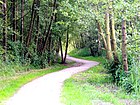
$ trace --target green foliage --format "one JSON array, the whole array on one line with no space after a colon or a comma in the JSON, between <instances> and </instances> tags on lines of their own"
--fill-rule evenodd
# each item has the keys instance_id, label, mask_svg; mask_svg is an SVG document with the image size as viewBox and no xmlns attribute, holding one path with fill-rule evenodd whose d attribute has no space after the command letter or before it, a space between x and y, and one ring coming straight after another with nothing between
<instances>
[{"instance_id":1,"label":"green foliage","mask_svg":"<svg viewBox=\"0 0 140 105\"><path fill-rule=\"evenodd\" d=\"M140 90L140 86L139 88L140 82L139 83L140 79L139 77L140 73L140 67L138 62L134 60L132 56L129 55L128 57L129 71L127 74L125 71L124 71L121 63L115 63L112 61L111 63L110 61L105 63L105 67L108 71L109 74L110 72L113 78L113 80L116 84L121 86L127 93L138 94L139 94Z\"/></svg>"},{"instance_id":2,"label":"green foliage","mask_svg":"<svg viewBox=\"0 0 140 105\"><path fill-rule=\"evenodd\" d=\"M140 68L139 63L134 60L132 62L131 69L127 75L127 76L122 79L120 83L125 90L129 93L130 92L136 95L137 97L140 93Z\"/></svg>"},{"instance_id":3,"label":"green foliage","mask_svg":"<svg viewBox=\"0 0 140 105\"><path fill-rule=\"evenodd\" d=\"M17 74L15 73L30 71L28 70L36 68L30 65L24 65L18 62L4 63L1 61L0 62L0 67L1 65L0 72L0 76L6 77L4 76L9 76L12 75L10 76Z\"/></svg>"},{"instance_id":4,"label":"green foliage","mask_svg":"<svg viewBox=\"0 0 140 105\"><path fill-rule=\"evenodd\" d=\"M73 57L72 57L81 58L81 59L86 59L86 60L96 61L104 64L106 61L104 57L101 57L101 56L99 57L97 56L98 57L90 56L90 54L88 50L90 49L88 49L86 50L86 48L83 49L79 49L79 50L78 49L75 49L73 50L68 54ZM82 53L84 51L84 53ZM84 49L85 49L85 50ZM88 52L87 51L88 51ZM78 53L79 52L79 53ZM82 54L81 53L82 53ZM86 54L85 54L86 53ZM88 53L89 53L89 54Z\"/></svg>"},{"instance_id":5,"label":"green foliage","mask_svg":"<svg viewBox=\"0 0 140 105\"><path fill-rule=\"evenodd\" d=\"M76 57L77 56L83 57L86 56L90 56L91 54L89 48L85 48L81 49L76 49L70 52L69 55L72 56Z\"/></svg>"},{"instance_id":6,"label":"green foliage","mask_svg":"<svg viewBox=\"0 0 140 105\"><path fill-rule=\"evenodd\" d=\"M105 60L107 61L104 63L105 68L109 71L107 72L110 73L112 75L113 79L114 82L118 83L119 82L121 77L123 77L120 75L124 73L120 73L122 72L122 64L119 62L117 63L113 61L109 61Z\"/></svg>"}]
</instances>

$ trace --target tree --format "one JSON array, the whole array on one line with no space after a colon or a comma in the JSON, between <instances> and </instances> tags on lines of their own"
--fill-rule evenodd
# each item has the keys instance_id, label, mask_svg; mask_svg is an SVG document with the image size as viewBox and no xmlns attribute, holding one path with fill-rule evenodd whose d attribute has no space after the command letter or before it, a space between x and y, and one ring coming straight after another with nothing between
<instances>
[{"instance_id":1,"label":"tree","mask_svg":"<svg viewBox=\"0 0 140 105\"><path fill-rule=\"evenodd\" d=\"M126 46L127 44L126 39L127 35L126 30L126 20L122 20L122 54L123 64L123 68L126 73L128 70L128 66L127 55L127 51Z\"/></svg>"},{"instance_id":2,"label":"tree","mask_svg":"<svg viewBox=\"0 0 140 105\"><path fill-rule=\"evenodd\" d=\"M11 0L11 2L12 6L11 4L12 11L11 9L12 13L11 12L12 16L12 24L13 32L11 36L11 40L14 41L16 41L16 37L17 23L17 19L16 21L17 17L16 13L17 11L17 0Z\"/></svg>"},{"instance_id":3,"label":"tree","mask_svg":"<svg viewBox=\"0 0 140 105\"><path fill-rule=\"evenodd\" d=\"M110 24L111 38L111 45L113 54L114 62L117 63L119 62L117 51L117 45L115 31L115 26L114 15L113 11L112 2L110 2L110 7L111 11L110 16Z\"/></svg>"},{"instance_id":4,"label":"tree","mask_svg":"<svg viewBox=\"0 0 140 105\"><path fill-rule=\"evenodd\" d=\"M110 60L112 60L112 51L111 46L110 33L110 28L109 21L109 17L108 8L105 14L105 18L106 30L107 44L107 58Z\"/></svg>"},{"instance_id":5,"label":"tree","mask_svg":"<svg viewBox=\"0 0 140 105\"><path fill-rule=\"evenodd\" d=\"M5 62L7 59L6 55L7 51L7 0L3 0L3 45L4 53L3 56Z\"/></svg>"},{"instance_id":6,"label":"tree","mask_svg":"<svg viewBox=\"0 0 140 105\"><path fill-rule=\"evenodd\" d=\"M21 35L20 40L22 44L24 40L23 33L24 35L24 8L25 0L21 0L21 22L20 35Z\"/></svg>"},{"instance_id":7,"label":"tree","mask_svg":"<svg viewBox=\"0 0 140 105\"><path fill-rule=\"evenodd\" d=\"M107 50L107 45L104 33L103 32L100 24L97 20L98 33L102 36L102 38L104 45L105 50Z\"/></svg>"},{"instance_id":8,"label":"tree","mask_svg":"<svg viewBox=\"0 0 140 105\"><path fill-rule=\"evenodd\" d=\"M29 29L26 40L26 45L28 48L31 41L31 39L33 28L36 15L35 5L36 5L37 0L33 0L32 9L31 17Z\"/></svg>"},{"instance_id":9,"label":"tree","mask_svg":"<svg viewBox=\"0 0 140 105\"><path fill-rule=\"evenodd\" d=\"M43 44L43 48L42 51L44 52L47 46L47 42L49 41L50 42L51 39L50 38L51 36L50 37L51 33L51 27L55 18L55 13L57 0L54 0L53 3L53 8L51 16L50 21L46 35L45 40ZM50 39L50 40L49 40L49 39Z\"/></svg>"},{"instance_id":10,"label":"tree","mask_svg":"<svg viewBox=\"0 0 140 105\"><path fill-rule=\"evenodd\" d=\"M66 58L68 49L69 41L69 26L67 26L67 27L66 40L66 45L65 49L66 47L65 51L65 55L63 61L63 63L66 63Z\"/></svg>"}]
</instances>

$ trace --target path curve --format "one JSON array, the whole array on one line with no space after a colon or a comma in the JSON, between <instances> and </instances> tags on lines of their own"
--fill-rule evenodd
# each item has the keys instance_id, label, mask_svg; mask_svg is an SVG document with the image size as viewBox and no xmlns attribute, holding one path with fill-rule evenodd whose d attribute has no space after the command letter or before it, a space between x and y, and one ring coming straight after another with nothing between
<instances>
[{"instance_id":1,"label":"path curve","mask_svg":"<svg viewBox=\"0 0 140 105\"><path fill-rule=\"evenodd\" d=\"M19 89L19 90L14 96L10 98L6 104L7 105L63 105L60 101L60 95L62 86L64 81L69 78L74 74L87 70L92 67L99 64L98 62L84 60L71 57L69 57L68 55L67 60L71 60L76 62L79 63L84 63L81 66L77 67L72 67L65 69L62 70L57 72L51 73L37 79L33 80L33 81L28 83Z\"/></svg>"}]
</instances>

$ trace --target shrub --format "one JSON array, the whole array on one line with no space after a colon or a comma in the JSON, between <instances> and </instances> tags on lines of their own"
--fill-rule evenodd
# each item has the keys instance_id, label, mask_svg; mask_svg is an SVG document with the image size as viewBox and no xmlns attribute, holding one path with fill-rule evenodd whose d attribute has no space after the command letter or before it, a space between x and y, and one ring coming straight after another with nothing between
<instances>
[{"instance_id":1,"label":"shrub","mask_svg":"<svg viewBox=\"0 0 140 105\"><path fill-rule=\"evenodd\" d=\"M116 84L120 86L124 89L125 89L127 93L133 93L137 94L140 93L140 66L139 62L136 61L133 57L129 55L128 58L129 70L127 74L123 69L122 64L121 62L115 63L112 61L108 61L104 64L105 68L109 69L108 70L108 74L109 73L112 75L113 79L113 80Z\"/></svg>"},{"instance_id":2,"label":"shrub","mask_svg":"<svg viewBox=\"0 0 140 105\"><path fill-rule=\"evenodd\" d=\"M120 80L121 76L122 72L121 74L122 66L121 62L115 63L117 62L111 61L106 61L106 63L104 63L105 68L109 71L107 72L111 74L113 78L113 82L114 82L118 83Z\"/></svg>"}]
</instances>

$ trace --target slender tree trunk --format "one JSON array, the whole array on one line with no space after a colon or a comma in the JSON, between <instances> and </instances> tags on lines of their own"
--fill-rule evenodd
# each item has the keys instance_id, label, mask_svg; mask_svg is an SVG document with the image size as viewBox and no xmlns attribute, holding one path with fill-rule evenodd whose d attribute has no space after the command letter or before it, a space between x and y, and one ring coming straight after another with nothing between
<instances>
[{"instance_id":1,"label":"slender tree trunk","mask_svg":"<svg viewBox=\"0 0 140 105\"><path fill-rule=\"evenodd\" d=\"M26 45L28 48L31 41L31 39L33 28L36 15L35 7L36 1L37 0L34 0L33 3L32 8L31 19L28 33L26 41Z\"/></svg>"},{"instance_id":2,"label":"slender tree trunk","mask_svg":"<svg viewBox=\"0 0 140 105\"><path fill-rule=\"evenodd\" d=\"M24 8L25 0L21 0L21 24L20 35L21 35L20 39L21 43L23 43L24 37L23 38L24 28Z\"/></svg>"},{"instance_id":3,"label":"slender tree trunk","mask_svg":"<svg viewBox=\"0 0 140 105\"><path fill-rule=\"evenodd\" d=\"M24 60L24 46L23 48L24 40L24 35L23 37L24 31L24 8L25 0L21 0L21 18L20 31L20 35L21 49L21 56Z\"/></svg>"},{"instance_id":4,"label":"slender tree trunk","mask_svg":"<svg viewBox=\"0 0 140 105\"><path fill-rule=\"evenodd\" d=\"M101 53L101 36L98 32L98 55L102 54Z\"/></svg>"},{"instance_id":5,"label":"slender tree trunk","mask_svg":"<svg viewBox=\"0 0 140 105\"><path fill-rule=\"evenodd\" d=\"M127 38L126 25L126 20L122 20L122 53L123 67L124 71L127 72L128 71L128 67L127 54L127 48L126 47L127 43L126 38Z\"/></svg>"},{"instance_id":6,"label":"slender tree trunk","mask_svg":"<svg viewBox=\"0 0 140 105\"><path fill-rule=\"evenodd\" d=\"M37 46L37 51L41 54L42 54L44 42L44 37L42 36L46 36L47 32L46 31L48 27L47 28L48 24L48 21L45 21L45 26L43 35L41 34L39 34ZM46 10L45 16L48 17L48 10L49 6Z\"/></svg>"},{"instance_id":7,"label":"slender tree trunk","mask_svg":"<svg viewBox=\"0 0 140 105\"><path fill-rule=\"evenodd\" d=\"M59 49L60 51L59 47L60 48L58 39L57 42L55 46L56 46L55 52L56 50L56 54L55 57L56 55L55 60L57 63L59 59Z\"/></svg>"},{"instance_id":8,"label":"slender tree trunk","mask_svg":"<svg viewBox=\"0 0 140 105\"><path fill-rule=\"evenodd\" d=\"M92 56L96 56L95 52L96 53L92 48L93 47L89 47L90 49L90 51Z\"/></svg>"},{"instance_id":9,"label":"slender tree trunk","mask_svg":"<svg viewBox=\"0 0 140 105\"><path fill-rule=\"evenodd\" d=\"M82 32L80 35L81 42L80 40L80 48L84 48L85 47L85 43Z\"/></svg>"},{"instance_id":10,"label":"slender tree trunk","mask_svg":"<svg viewBox=\"0 0 140 105\"><path fill-rule=\"evenodd\" d=\"M111 22L111 41L113 54L114 60L116 63L119 62L117 51L117 46L115 32L115 26L114 28L115 25L113 16L112 15Z\"/></svg>"},{"instance_id":11,"label":"slender tree trunk","mask_svg":"<svg viewBox=\"0 0 140 105\"><path fill-rule=\"evenodd\" d=\"M3 15L4 13L3 18L3 46L4 52L3 57L4 61L8 60L6 59L7 47L7 0L3 0Z\"/></svg>"},{"instance_id":12,"label":"slender tree trunk","mask_svg":"<svg viewBox=\"0 0 140 105\"><path fill-rule=\"evenodd\" d=\"M101 52L101 38L103 41L105 50L107 50L107 44L104 33L103 32L102 28L99 21L97 19L96 21L98 29L98 52ZM98 6L97 5L95 11L98 12L99 12Z\"/></svg>"},{"instance_id":13,"label":"slender tree trunk","mask_svg":"<svg viewBox=\"0 0 140 105\"><path fill-rule=\"evenodd\" d=\"M50 19L50 23L49 24L47 33L45 39L43 46L42 52L44 52L47 46L47 44L49 37L51 29L51 27L55 18L55 12L54 12L56 9L56 4L57 0L54 0L53 5L53 9L52 14Z\"/></svg>"},{"instance_id":14,"label":"slender tree trunk","mask_svg":"<svg viewBox=\"0 0 140 105\"><path fill-rule=\"evenodd\" d=\"M105 19L106 29L107 43L107 58L108 60L112 60L112 54L111 45L110 34L110 30L109 19L109 15L108 10L105 15Z\"/></svg>"},{"instance_id":15,"label":"slender tree trunk","mask_svg":"<svg viewBox=\"0 0 140 105\"><path fill-rule=\"evenodd\" d=\"M41 56L42 52L43 44L42 46L43 41L43 37L41 35L38 37L37 46L37 51Z\"/></svg>"},{"instance_id":16,"label":"slender tree trunk","mask_svg":"<svg viewBox=\"0 0 140 105\"><path fill-rule=\"evenodd\" d=\"M46 10L46 11L45 15L47 19L46 18L45 24L44 33L43 31L43 36L46 36L47 32L46 31L48 27L49 22L47 21L48 19L48 14L49 6Z\"/></svg>"},{"instance_id":17,"label":"slender tree trunk","mask_svg":"<svg viewBox=\"0 0 140 105\"><path fill-rule=\"evenodd\" d=\"M117 51L117 45L116 41L115 28L114 14L113 11L112 2L110 2L111 8L110 21L111 37L111 46L113 54L114 62L117 63L119 62Z\"/></svg>"},{"instance_id":18,"label":"slender tree trunk","mask_svg":"<svg viewBox=\"0 0 140 105\"><path fill-rule=\"evenodd\" d=\"M40 21L39 16L37 16L37 21L36 28L36 32L35 43L37 46L39 34L39 19Z\"/></svg>"},{"instance_id":19,"label":"slender tree trunk","mask_svg":"<svg viewBox=\"0 0 140 105\"><path fill-rule=\"evenodd\" d=\"M36 46L37 46L39 34L40 24L40 20L39 11L38 9L37 14L36 27L36 33L35 42ZM40 1L38 0L37 3L37 7L40 8Z\"/></svg>"},{"instance_id":20,"label":"slender tree trunk","mask_svg":"<svg viewBox=\"0 0 140 105\"><path fill-rule=\"evenodd\" d=\"M63 63L66 63L67 52L68 50L69 38L69 27L68 25L67 30L66 43L65 55L64 58Z\"/></svg>"},{"instance_id":21,"label":"slender tree trunk","mask_svg":"<svg viewBox=\"0 0 140 105\"><path fill-rule=\"evenodd\" d=\"M16 41L16 30L17 26L16 21L16 2L18 1L14 0L11 0L12 4L12 25L13 31L11 39L12 41Z\"/></svg>"},{"instance_id":22,"label":"slender tree trunk","mask_svg":"<svg viewBox=\"0 0 140 105\"><path fill-rule=\"evenodd\" d=\"M103 32L100 24L97 20L98 30L99 34L101 35L103 40L105 49L107 50L107 44L104 33Z\"/></svg>"},{"instance_id":23,"label":"slender tree trunk","mask_svg":"<svg viewBox=\"0 0 140 105\"><path fill-rule=\"evenodd\" d=\"M59 37L59 42L61 54L61 61L62 65L64 62L63 55L63 51L62 44L61 37Z\"/></svg>"},{"instance_id":24,"label":"slender tree trunk","mask_svg":"<svg viewBox=\"0 0 140 105\"><path fill-rule=\"evenodd\" d=\"M51 44L52 38L51 40L51 35L49 35L48 42L48 57L47 55L48 60L48 64L51 65ZM51 33L50 32L50 34L51 34Z\"/></svg>"},{"instance_id":25,"label":"slender tree trunk","mask_svg":"<svg viewBox=\"0 0 140 105\"><path fill-rule=\"evenodd\" d=\"M18 0L16 0L15 11L15 16L16 14L15 19L15 28L16 26L15 31L14 41L17 41L17 36L18 24Z\"/></svg>"}]
</instances>

